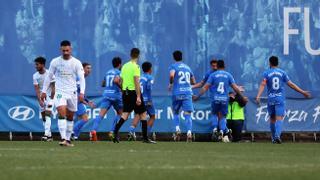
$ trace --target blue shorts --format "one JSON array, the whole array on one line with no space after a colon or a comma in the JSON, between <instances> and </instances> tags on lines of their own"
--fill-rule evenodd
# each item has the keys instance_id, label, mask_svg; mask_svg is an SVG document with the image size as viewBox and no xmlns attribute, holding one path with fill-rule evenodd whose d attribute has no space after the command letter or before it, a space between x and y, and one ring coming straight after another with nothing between
<instances>
[{"instance_id":1,"label":"blue shorts","mask_svg":"<svg viewBox=\"0 0 320 180\"><path fill-rule=\"evenodd\" d=\"M211 103L212 113L213 114L218 114L219 112L224 116L226 116L228 113L228 101L215 101Z\"/></svg>"},{"instance_id":2,"label":"blue shorts","mask_svg":"<svg viewBox=\"0 0 320 180\"><path fill-rule=\"evenodd\" d=\"M109 110L112 105L113 107L116 111L118 111L123 109L123 105L121 97L120 99L116 99L104 97L101 103L100 107L101 109L105 109Z\"/></svg>"},{"instance_id":3,"label":"blue shorts","mask_svg":"<svg viewBox=\"0 0 320 180\"><path fill-rule=\"evenodd\" d=\"M78 103L77 108L76 116L77 114L77 116L81 116L85 114L86 114L87 109L85 104L83 103Z\"/></svg>"},{"instance_id":4,"label":"blue shorts","mask_svg":"<svg viewBox=\"0 0 320 180\"><path fill-rule=\"evenodd\" d=\"M284 116L285 114L285 104L283 103L279 103L275 104L273 103L269 104L269 102L267 107L269 115L270 116Z\"/></svg>"},{"instance_id":5,"label":"blue shorts","mask_svg":"<svg viewBox=\"0 0 320 180\"><path fill-rule=\"evenodd\" d=\"M189 96L184 95L180 96L172 96L172 104L173 110L175 114L179 113L179 112L181 109L186 112L193 112L194 110L193 104L192 101L192 97L191 95Z\"/></svg>"},{"instance_id":6,"label":"blue shorts","mask_svg":"<svg viewBox=\"0 0 320 180\"><path fill-rule=\"evenodd\" d=\"M147 114L150 116L155 115L155 109L152 103L146 102L145 101L146 111L147 109Z\"/></svg>"}]
</instances>

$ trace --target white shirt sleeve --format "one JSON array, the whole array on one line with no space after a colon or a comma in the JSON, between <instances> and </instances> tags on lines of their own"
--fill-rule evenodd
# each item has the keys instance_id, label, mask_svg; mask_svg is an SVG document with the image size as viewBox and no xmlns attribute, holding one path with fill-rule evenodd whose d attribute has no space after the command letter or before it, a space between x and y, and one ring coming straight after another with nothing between
<instances>
[{"instance_id":1,"label":"white shirt sleeve","mask_svg":"<svg viewBox=\"0 0 320 180\"><path fill-rule=\"evenodd\" d=\"M78 63L76 65L76 72L77 76L79 79L80 89L80 93L83 94L84 94L85 90L85 87L86 83L85 85L84 71L81 63L80 62L79 60Z\"/></svg>"},{"instance_id":2,"label":"white shirt sleeve","mask_svg":"<svg viewBox=\"0 0 320 180\"><path fill-rule=\"evenodd\" d=\"M33 85L38 85L39 84L36 78L35 73L33 76Z\"/></svg>"},{"instance_id":3,"label":"white shirt sleeve","mask_svg":"<svg viewBox=\"0 0 320 180\"><path fill-rule=\"evenodd\" d=\"M51 61L49 69L49 73L47 77L46 75L43 85L42 93L46 93L50 85L50 82L52 82L53 77L56 70L55 64L54 62L56 61Z\"/></svg>"}]
</instances>

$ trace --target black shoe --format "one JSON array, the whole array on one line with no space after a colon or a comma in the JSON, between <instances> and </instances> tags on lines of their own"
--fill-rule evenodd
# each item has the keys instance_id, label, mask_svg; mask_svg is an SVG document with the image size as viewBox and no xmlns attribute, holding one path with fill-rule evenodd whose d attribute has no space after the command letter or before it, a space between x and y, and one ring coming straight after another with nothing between
<instances>
[{"instance_id":1,"label":"black shoe","mask_svg":"<svg viewBox=\"0 0 320 180\"><path fill-rule=\"evenodd\" d=\"M119 136L118 135L113 133L111 138L114 144L115 143L119 143L120 141L119 140Z\"/></svg>"},{"instance_id":2,"label":"black shoe","mask_svg":"<svg viewBox=\"0 0 320 180\"><path fill-rule=\"evenodd\" d=\"M280 138L278 138L274 140L274 143L277 144L282 144L282 142Z\"/></svg>"},{"instance_id":3,"label":"black shoe","mask_svg":"<svg viewBox=\"0 0 320 180\"><path fill-rule=\"evenodd\" d=\"M149 139L145 139L141 142L145 143L150 144L156 144L156 142Z\"/></svg>"},{"instance_id":4,"label":"black shoe","mask_svg":"<svg viewBox=\"0 0 320 180\"><path fill-rule=\"evenodd\" d=\"M219 132L216 130L214 130L212 134L212 141L214 142L218 142L219 140Z\"/></svg>"}]
</instances>

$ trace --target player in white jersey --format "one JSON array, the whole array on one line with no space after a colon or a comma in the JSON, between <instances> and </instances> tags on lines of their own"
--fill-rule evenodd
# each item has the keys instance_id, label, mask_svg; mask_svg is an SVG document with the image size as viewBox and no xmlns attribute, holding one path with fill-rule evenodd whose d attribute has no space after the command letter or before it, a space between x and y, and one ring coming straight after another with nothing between
<instances>
[{"instance_id":1,"label":"player in white jersey","mask_svg":"<svg viewBox=\"0 0 320 180\"><path fill-rule=\"evenodd\" d=\"M45 78L49 74L45 67L46 59L43 57L37 57L34 61L37 72L33 74L33 82L36 94L39 104L39 110L40 110L43 123L44 129L45 130L44 135L41 139L45 141L52 141L51 126L51 114L53 107L53 99L55 91L54 84L54 77L50 83L50 86L46 93L47 95L46 101L42 102L40 98L40 94L42 89L43 89L43 85Z\"/></svg>"},{"instance_id":2,"label":"player in white jersey","mask_svg":"<svg viewBox=\"0 0 320 180\"><path fill-rule=\"evenodd\" d=\"M58 111L58 126L61 137L61 141L59 144L62 146L73 146L70 141L71 135L73 131L73 118L74 114L77 110L78 98L79 96L79 101L84 101L85 84L84 73L82 65L80 61L71 55L72 51L71 43L67 40L63 40L60 45L60 49L63 55L55 58L51 61L49 71L49 75L45 78L44 85L41 96L41 100L44 100L46 97L46 90L48 89L50 82L54 75L56 80L55 85L56 90L54 100L55 105ZM78 96L77 89L77 84L76 80L77 76L79 78L80 88L80 92Z\"/></svg>"}]
</instances>

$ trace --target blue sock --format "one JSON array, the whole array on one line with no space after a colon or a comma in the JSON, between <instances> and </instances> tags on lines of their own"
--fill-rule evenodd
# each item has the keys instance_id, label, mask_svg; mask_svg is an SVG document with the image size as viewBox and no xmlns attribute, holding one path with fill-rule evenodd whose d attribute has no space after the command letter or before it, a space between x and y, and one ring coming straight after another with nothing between
<instances>
[{"instance_id":1,"label":"blue sock","mask_svg":"<svg viewBox=\"0 0 320 180\"><path fill-rule=\"evenodd\" d=\"M174 125L175 128L180 125L180 123L179 114L174 114L174 120L173 118L174 123L173 121Z\"/></svg>"},{"instance_id":2,"label":"blue sock","mask_svg":"<svg viewBox=\"0 0 320 180\"><path fill-rule=\"evenodd\" d=\"M212 124L212 129L218 128L218 119L217 115L213 114L215 115L212 115L210 119Z\"/></svg>"},{"instance_id":3,"label":"blue sock","mask_svg":"<svg viewBox=\"0 0 320 180\"><path fill-rule=\"evenodd\" d=\"M276 138L280 138L281 136L282 131L282 127L283 121L281 120L277 120L275 124L275 136Z\"/></svg>"},{"instance_id":4,"label":"blue sock","mask_svg":"<svg viewBox=\"0 0 320 180\"><path fill-rule=\"evenodd\" d=\"M74 129L74 136L79 137L81 128L88 122L82 119L81 119L79 120L75 123L74 127L73 131Z\"/></svg>"},{"instance_id":5,"label":"blue sock","mask_svg":"<svg viewBox=\"0 0 320 180\"><path fill-rule=\"evenodd\" d=\"M101 117L100 115L94 119L92 130L95 131L97 131L98 127L100 123L103 118L104 117Z\"/></svg>"},{"instance_id":6,"label":"blue sock","mask_svg":"<svg viewBox=\"0 0 320 180\"><path fill-rule=\"evenodd\" d=\"M226 125L226 118L224 117L220 119L219 124L219 128L221 132L222 129L223 133L227 133L228 131L228 129Z\"/></svg>"},{"instance_id":7,"label":"blue sock","mask_svg":"<svg viewBox=\"0 0 320 180\"><path fill-rule=\"evenodd\" d=\"M192 123L191 114L184 114L184 117L186 121L187 131L192 131Z\"/></svg>"},{"instance_id":8,"label":"blue sock","mask_svg":"<svg viewBox=\"0 0 320 180\"><path fill-rule=\"evenodd\" d=\"M114 133L115 127L118 121L121 117L118 115L116 115L113 122L111 129L112 133L113 131Z\"/></svg>"},{"instance_id":9,"label":"blue sock","mask_svg":"<svg viewBox=\"0 0 320 180\"><path fill-rule=\"evenodd\" d=\"M148 130L147 128L148 133L151 133L152 131L152 126L149 126L148 124Z\"/></svg>"},{"instance_id":10,"label":"blue sock","mask_svg":"<svg viewBox=\"0 0 320 180\"><path fill-rule=\"evenodd\" d=\"M272 141L275 140L275 132L276 126L275 128L275 123L270 122L270 128L272 136Z\"/></svg>"},{"instance_id":11,"label":"blue sock","mask_svg":"<svg viewBox=\"0 0 320 180\"><path fill-rule=\"evenodd\" d=\"M134 126L130 126L129 129L129 133L132 133L132 135L135 131L135 127Z\"/></svg>"}]
</instances>

